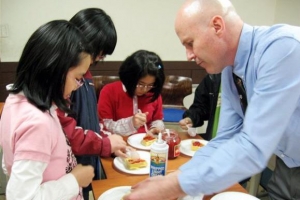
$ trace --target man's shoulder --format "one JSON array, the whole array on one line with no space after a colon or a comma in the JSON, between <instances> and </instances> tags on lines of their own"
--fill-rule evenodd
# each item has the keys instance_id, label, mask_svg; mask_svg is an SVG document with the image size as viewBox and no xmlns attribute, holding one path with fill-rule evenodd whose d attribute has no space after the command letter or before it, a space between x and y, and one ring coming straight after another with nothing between
<instances>
[{"instance_id":1,"label":"man's shoulder","mask_svg":"<svg viewBox=\"0 0 300 200\"><path fill-rule=\"evenodd\" d=\"M269 27L265 26L256 27L255 30L256 33L255 33L258 38L260 38L260 39L256 41L263 41L263 43L271 43L279 39L286 39L291 38L299 41L300 43L300 27L288 25L289 24L276 24L274 25Z\"/></svg>"}]
</instances>

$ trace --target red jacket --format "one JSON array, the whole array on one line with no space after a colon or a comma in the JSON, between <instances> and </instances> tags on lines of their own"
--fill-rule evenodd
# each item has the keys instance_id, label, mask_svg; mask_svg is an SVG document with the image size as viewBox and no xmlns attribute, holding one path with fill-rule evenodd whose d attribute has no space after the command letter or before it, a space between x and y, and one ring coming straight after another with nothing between
<instances>
[{"instance_id":1,"label":"red jacket","mask_svg":"<svg viewBox=\"0 0 300 200\"><path fill-rule=\"evenodd\" d=\"M136 133L146 133L144 126L141 126L137 131L134 127L132 121L132 116L137 113L139 108L143 113L148 112L146 125L149 129L153 127L158 127L152 123L159 122L163 125L163 116L162 101L161 94L154 102L149 102L153 94L149 92L142 96L137 97L136 103L128 94L125 90L121 81L115 81L115 82L107 84L104 86L100 93L98 101L98 113L100 117L100 121L103 125L103 130L104 130L124 136Z\"/></svg>"},{"instance_id":2,"label":"red jacket","mask_svg":"<svg viewBox=\"0 0 300 200\"><path fill-rule=\"evenodd\" d=\"M110 141L106 135L102 133L100 137L96 132L89 130L84 130L80 127L76 126L76 122L74 118L68 116L62 111L58 109L57 110L57 114L64 131L71 144L72 150L75 155L98 155L102 157L109 157L111 154L111 148Z\"/></svg>"}]
</instances>

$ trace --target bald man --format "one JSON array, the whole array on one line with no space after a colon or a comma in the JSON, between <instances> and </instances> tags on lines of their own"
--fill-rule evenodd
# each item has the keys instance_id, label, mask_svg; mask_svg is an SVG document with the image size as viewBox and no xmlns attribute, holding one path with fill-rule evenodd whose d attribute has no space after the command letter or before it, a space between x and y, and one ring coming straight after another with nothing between
<instances>
[{"instance_id":1,"label":"bald man","mask_svg":"<svg viewBox=\"0 0 300 200\"><path fill-rule=\"evenodd\" d=\"M217 137L212 140L204 147L197 151L191 160L179 168L179 170L164 177L158 177L150 178L134 186L131 194L124 200L132 200L139 199L146 200L155 199L160 200L173 199L187 194L193 196L201 194L210 194L221 191L245 178L260 172L265 168L269 159L273 153L277 155L276 168L270 181L268 191L271 199L300 199L300 135L300 28L287 25L276 25L269 27L255 27L244 23L229 0L186 0L177 15L175 23L175 30L181 42L185 48L188 60L193 60L211 74L222 73L222 102L219 126Z\"/></svg>"}]
</instances>

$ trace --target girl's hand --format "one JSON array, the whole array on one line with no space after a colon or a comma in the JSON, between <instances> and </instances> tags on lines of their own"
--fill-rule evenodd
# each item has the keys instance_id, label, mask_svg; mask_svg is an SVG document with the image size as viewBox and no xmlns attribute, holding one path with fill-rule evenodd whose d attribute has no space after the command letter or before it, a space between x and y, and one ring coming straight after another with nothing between
<instances>
[{"instance_id":1,"label":"girl's hand","mask_svg":"<svg viewBox=\"0 0 300 200\"><path fill-rule=\"evenodd\" d=\"M118 150L114 152L115 156L123 158L127 158L129 156L125 153L128 151L135 151L137 150L129 146L125 146L127 147Z\"/></svg>"},{"instance_id":2,"label":"girl's hand","mask_svg":"<svg viewBox=\"0 0 300 200\"><path fill-rule=\"evenodd\" d=\"M121 149L125 149L126 147L126 143L123 139L122 136L114 134L110 135L108 137L110 141L111 147L111 153L113 153Z\"/></svg>"},{"instance_id":3,"label":"girl's hand","mask_svg":"<svg viewBox=\"0 0 300 200\"><path fill-rule=\"evenodd\" d=\"M90 165L84 166L80 164L78 164L70 173L74 175L77 181L79 186L82 187L86 187L92 182L94 175L94 168Z\"/></svg>"},{"instance_id":4,"label":"girl's hand","mask_svg":"<svg viewBox=\"0 0 300 200\"><path fill-rule=\"evenodd\" d=\"M147 118L148 112L144 112L146 113L136 113L132 118L132 122L134 127L137 129L141 126L142 126L147 122Z\"/></svg>"}]
</instances>

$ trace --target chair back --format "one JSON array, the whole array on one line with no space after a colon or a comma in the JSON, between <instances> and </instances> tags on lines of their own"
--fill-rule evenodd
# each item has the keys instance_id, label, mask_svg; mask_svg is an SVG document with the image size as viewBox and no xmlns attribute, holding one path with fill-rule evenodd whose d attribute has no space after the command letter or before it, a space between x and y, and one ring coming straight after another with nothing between
<instances>
[{"instance_id":1,"label":"chair back","mask_svg":"<svg viewBox=\"0 0 300 200\"><path fill-rule=\"evenodd\" d=\"M166 77L162 92L163 107L166 108L173 108L186 109L184 106L183 101L185 97L191 94L192 94L192 79L189 77L170 75L166 76Z\"/></svg>"},{"instance_id":2,"label":"chair back","mask_svg":"<svg viewBox=\"0 0 300 200\"><path fill-rule=\"evenodd\" d=\"M102 76L98 75L100 76L93 76L93 81L94 85L97 98L98 100L100 92L104 86L105 85L112 82L117 81L119 80L119 76Z\"/></svg>"}]
</instances>

